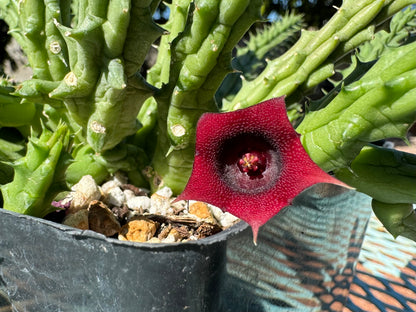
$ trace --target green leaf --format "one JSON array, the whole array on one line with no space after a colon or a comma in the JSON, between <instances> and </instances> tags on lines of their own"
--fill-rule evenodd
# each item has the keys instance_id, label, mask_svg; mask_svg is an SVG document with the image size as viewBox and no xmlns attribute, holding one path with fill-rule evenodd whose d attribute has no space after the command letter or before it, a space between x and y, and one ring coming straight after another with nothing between
<instances>
[{"instance_id":1,"label":"green leaf","mask_svg":"<svg viewBox=\"0 0 416 312\"><path fill-rule=\"evenodd\" d=\"M350 168L343 168L335 171L336 177L359 191L367 194L376 200L381 202L394 204L401 203L416 203L416 155L395 150L371 145L363 148L360 153L352 162Z\"/></svg>"},{"instance_id":2,"label":"green leaf","mask_svg":"<svg viewBox=\"0 0 416 312\"><path fill-rule=\"evenodd\" d=\"M395 237L402 236L416 241L416 213L414 209L412 204L390 204L377 201L373 199L372 204L373 210L378 219L382 222L386 229Z\"/></svg>"}]
</instances>

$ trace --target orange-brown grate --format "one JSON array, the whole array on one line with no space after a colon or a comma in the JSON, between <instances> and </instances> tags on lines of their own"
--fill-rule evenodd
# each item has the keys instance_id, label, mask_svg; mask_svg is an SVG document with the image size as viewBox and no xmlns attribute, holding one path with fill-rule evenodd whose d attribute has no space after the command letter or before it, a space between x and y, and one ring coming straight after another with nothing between
<instances>
[{"instance_id":1,"label":"orange-brown grate","mask_svg":"<svg viewBox=\"0 0 416 312\"><path fill-rule=\"evenodd\" d=\"M375 312L380 311L393 312L412 312L416 311L416 243L405 238L400 237L395 239L389 234L385 230L378 220L373 216L370 221L356 270L356 274L350 290L350 295L346 306L343 312Z\"/></svg>"}]
</instances>

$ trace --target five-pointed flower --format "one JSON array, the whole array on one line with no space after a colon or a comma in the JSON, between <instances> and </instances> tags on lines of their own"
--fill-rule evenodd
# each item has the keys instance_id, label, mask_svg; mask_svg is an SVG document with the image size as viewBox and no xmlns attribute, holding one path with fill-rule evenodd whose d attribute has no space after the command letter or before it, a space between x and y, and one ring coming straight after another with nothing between
<instances>
[{"instance_id":1,"label":"five-pointed flower","mask_svg":"<svg viewBox=\"0 0 416 312\"><path fill-rule=\"evenodd\" d=\"M299 137L288 119L284 100L282 96L247 108L225 113L204 113L197 124L195 159L191 176L184 190L176 200L196 200L203 201L218 207L244 220L252 227L254 241L256 242L259 227L264 224L284 207L290 205L295 196L307 188L317 183L330 183L345 186L345 184L326 173L313 162L301 144Z\"/></svg>"}]
</instances>

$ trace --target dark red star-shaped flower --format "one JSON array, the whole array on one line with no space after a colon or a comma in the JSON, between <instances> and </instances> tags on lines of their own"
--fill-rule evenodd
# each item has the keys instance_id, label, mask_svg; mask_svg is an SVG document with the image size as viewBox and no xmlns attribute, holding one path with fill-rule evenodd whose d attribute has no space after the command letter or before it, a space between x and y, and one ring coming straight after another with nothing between
<instances>
[{"instance_id":1,"label":"dark red star-shaped flower","mask_svg":"<svg viewBox=\"0 0 416 312\"><path fill-rule=\"evenodd\" d=\"M299 139L300 134L296 133L287 116L284 98L280 97L266 101L248 108L226 113L204 113L197 124L195 159L191 176L184 190L176 200L197 200L209 203L222 209L246 221L252 228L255 243L257 238L258 229L284 207L290 205L295 196L307 188L317 183L330 183L345 186L345 184L326 173L314 163L304 149Z\"/></svg>"}]
</instances>

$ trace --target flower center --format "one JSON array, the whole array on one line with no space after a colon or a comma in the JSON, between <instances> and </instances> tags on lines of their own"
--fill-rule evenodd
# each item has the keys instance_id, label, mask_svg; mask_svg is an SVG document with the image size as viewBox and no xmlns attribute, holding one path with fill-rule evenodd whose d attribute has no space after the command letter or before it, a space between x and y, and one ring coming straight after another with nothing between
<instances>
[{"instance_id":1,"label":"flower center","mask_svg":"<svg viewBox=\"0 0 416 312\"><path fill-rule=\"evenodd\" d=\"M240 133L232 138L227 138L220 143L218 149L219 151L215 159L218 167L218 172L222 180L232 189L240 193L253 194L258 194L273 187L280 175L281 166L279 151L268 139L265 135L260 135L256 133Z\"/></svg>"},{"instance_id":2,"label":"flower center","mask_svg":"<svg viewBox=\"0 0 416 312\"><path fill-rule=\"evenodd\" d=\"M238 161L238 166L241 172L247 173L247 174L251 176L256 175L261 175L264 171L266 167L266 159L262 154L255 151L251 152L248 152L243 155Z\"/></svg>"}]
</instances>

